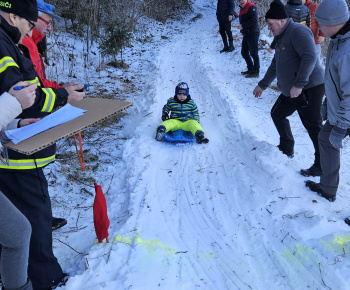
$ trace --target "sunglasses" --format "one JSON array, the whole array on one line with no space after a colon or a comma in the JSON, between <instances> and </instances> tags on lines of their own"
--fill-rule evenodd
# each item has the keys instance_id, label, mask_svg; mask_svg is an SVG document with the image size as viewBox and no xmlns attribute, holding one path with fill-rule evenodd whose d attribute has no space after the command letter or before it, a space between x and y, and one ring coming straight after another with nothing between
<instances>
[{"instance_id":1,"label":"sunglasses","mask_svg":"<svg viewBox=\"0 0 350 290\"><path fill-rule=\"evenodd\" d=\"M42 20L47 26L47 27L51 27L52 24L53 23L46 20L39 16L38 15L38 19Z\"/></svg>"}]
</instances>

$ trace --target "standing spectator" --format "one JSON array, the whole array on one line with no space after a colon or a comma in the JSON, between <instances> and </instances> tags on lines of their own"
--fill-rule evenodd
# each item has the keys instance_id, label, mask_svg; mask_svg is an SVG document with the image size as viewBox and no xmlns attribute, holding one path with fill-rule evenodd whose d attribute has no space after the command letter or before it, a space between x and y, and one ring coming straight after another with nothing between
<instances>
[{"instance_id":1,"label":"standing spectator","mask_svg":"<svg viewBox=\"0 0 350 290\"><path fill-rule=\"evenodd\" d=\"M295 22L303 24L309 27L310 29L311 25L311 17L309 9L304 9L308 7L303 5L302 0L288 0L286 5L285 5L288 16Z\"/></svg>"},{"instance_id":2,"label":"standing spectator","mask_svg":"<svg viewBox=\"0 0 350 290\"><path fill-rule=\"evenodd\" d=\"M220 53L225 52L231 52L235 49L233 43L233 38L231 28L231 23L233 19L234 12L235 6L234 0L218 0L217 5L217 9L216 13L218 22L219 22L219 30L223 41L224 47L220 52Z\"/></svg>"},{"instance_id":3,"label":"standing spectator","mask_svg":"<svg viewBox=\"0 0 350 290\"><path fill-rule=\"evenodd\" d=\"M52 251L52 223L51 202L48 193L48 184L42 168L55 160L55 145L50 146L31 155L25 155L8 149L9 164L0 164L0 190L22 213L29 221L32 227L32 232L29 251L28 275L35 289L50 289L65 280L65 275ZM36 96L34 104L22 112L19 118L41 118L49 114L52 110L69 102L73 103L83 98L85 93L75 91L84 88L80 85L57 89L44 87L33 67L31 60L25 57L27 51L23 53L18 46L26 35L31 36L31 31L34 27L38 16L37 0L7 0L5 5L0 6L1 23L0 28L0 94L7 92L16 82L23 81L39 85L35 92Z\"/></svg>"},{"instance_id":4,"label":"standing spectator","mask_svg":"<svg viewBox=\"0 0 350 290\"><path fill-rule=\"evenodd\" d=\"M340 151L343 139L350 133L350 76L349 72L350 60L350 31L349 10L345 0L324 0L318 7L315 14L315 18L319 25L320 30L324 33L324 36L330 38L330 43L328 49L326 60L325 79L326 101L323 105L323 118L327 120L319 135L319 142L321 158L321 166L323 173L320 179L320 183L316 183L310 180L306 182L306 186L323 197L331 201L335 201L339 182L340 156Z\"/></svg>"},{"instance_id":5,"label":"standing spectator","mask_svg":"<svg viewBox=\"0 0 350 290\"><path fill-rule=\"evenodd\" d=\"M240 73L248 78L259 77L259 71L260 67L258 49L258 45L260 30L258 20L258 14L256 5L252 3L248 0L239 0L240 11L239 16L240 25L238 27L243 36L242 43L241 52L242 56L245 60L247 65L247 71L242 72Z\"/></svg>"},{"instance_id":6,"label":"standing spectator","mask_svg":"<svg viewBox=\"0 0 350 290\"><path fill-rule=\"evenodd\" d=\"M314 42L311 30L304 25L296 23L289 19L284 6L280 1L273 1L265 16L268 27L276 39L276 49L274 57L264 77L258 84L252 93L259 98L263 92L272 82L277 77L278 88L281 92L271 111L271 116L280 136L279 150L289 157L293 157L294 153L294 139L291 131L290 124L287 118L297 110L299 116L313 143L315 151L315 155L314 164L308 169L302 170L301 174L308 176L318 176L322 174L320 163L320 158L318 142L318 134L322 125L322 121L320 111L322 100L324 93L324 72L316 59Z\"/></svg>"},{"instance_id":7,"label":"standing spectator","mask_svg":"<svg viewBox=\"0 0 350 290\"><path fill-rule=\"evenodd\" d=\"M306 6L309 9L311 17L311 30L314 36L314 38L316 46L316 52L319 60L321 56L321 43L325 42L324 41L324 36L322 32L323 31L320 31L317 21L315 19L314 15L318 6L319 5L315 3L310 0L302 0L302 4Z\"/></svg>"}]
</instances>

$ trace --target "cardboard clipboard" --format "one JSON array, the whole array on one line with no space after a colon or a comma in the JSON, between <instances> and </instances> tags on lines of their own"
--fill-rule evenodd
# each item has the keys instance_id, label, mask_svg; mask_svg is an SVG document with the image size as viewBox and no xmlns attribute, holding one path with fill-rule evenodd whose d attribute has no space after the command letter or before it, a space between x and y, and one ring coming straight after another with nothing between
<instances>
[{"instance_id":1,"label":"cardboard clipboard","mask_svg":"<svg viewBox=\"0 0 350 290\"><path fill-rule=\"evenodd\" d=\"M28 155L32 154L45 148L55 143L60 140L73 135L97 123L107 119L112 116L124 110L133 105L133 103L118 100L95 98L86 98L74 104L75 107L83 109L88 111L84 115L68 122L40 133L17 144L10 142L2 146L4 146L15 151Z\"/></svg>"}]
</instances>

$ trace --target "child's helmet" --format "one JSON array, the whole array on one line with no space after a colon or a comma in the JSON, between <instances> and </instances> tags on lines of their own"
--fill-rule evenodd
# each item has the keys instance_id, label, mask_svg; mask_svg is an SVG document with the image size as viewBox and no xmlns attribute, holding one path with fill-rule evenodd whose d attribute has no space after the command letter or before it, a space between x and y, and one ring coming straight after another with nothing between
<instances>
[{"instance_id":1,"label":"child's helmet","mask_svg":"<svg viewBox=\"0 0 350 290\"><path fill-rule=\"evenodd\" d=\"M175 95L182 94L186 95L187 97L189 94L189 89L188 84L184 82L181 82L176 86L175 91Z\"/></svg>"}]
</instances>

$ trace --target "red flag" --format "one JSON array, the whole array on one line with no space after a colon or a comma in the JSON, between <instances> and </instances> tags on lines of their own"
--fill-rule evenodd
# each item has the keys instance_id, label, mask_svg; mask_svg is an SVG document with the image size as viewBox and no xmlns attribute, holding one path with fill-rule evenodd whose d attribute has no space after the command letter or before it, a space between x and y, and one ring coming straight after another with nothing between
<instances>
[{"instance_id":1,"label":"red flag","mask_svg":"<svg viewBox=\"0 0 350 290\"><path fill-rule=\"evenodd\" d=\"M93 210L94 222L95 230L99 243L100 243L104 240L102 239L108 238L109 234L108 235L108 230L110 223L107 213L107 206L105 197L102 191L101 186L96 183L94 183L96 193L94 202L93 206Z\"/></svg>"}]
</instances>

